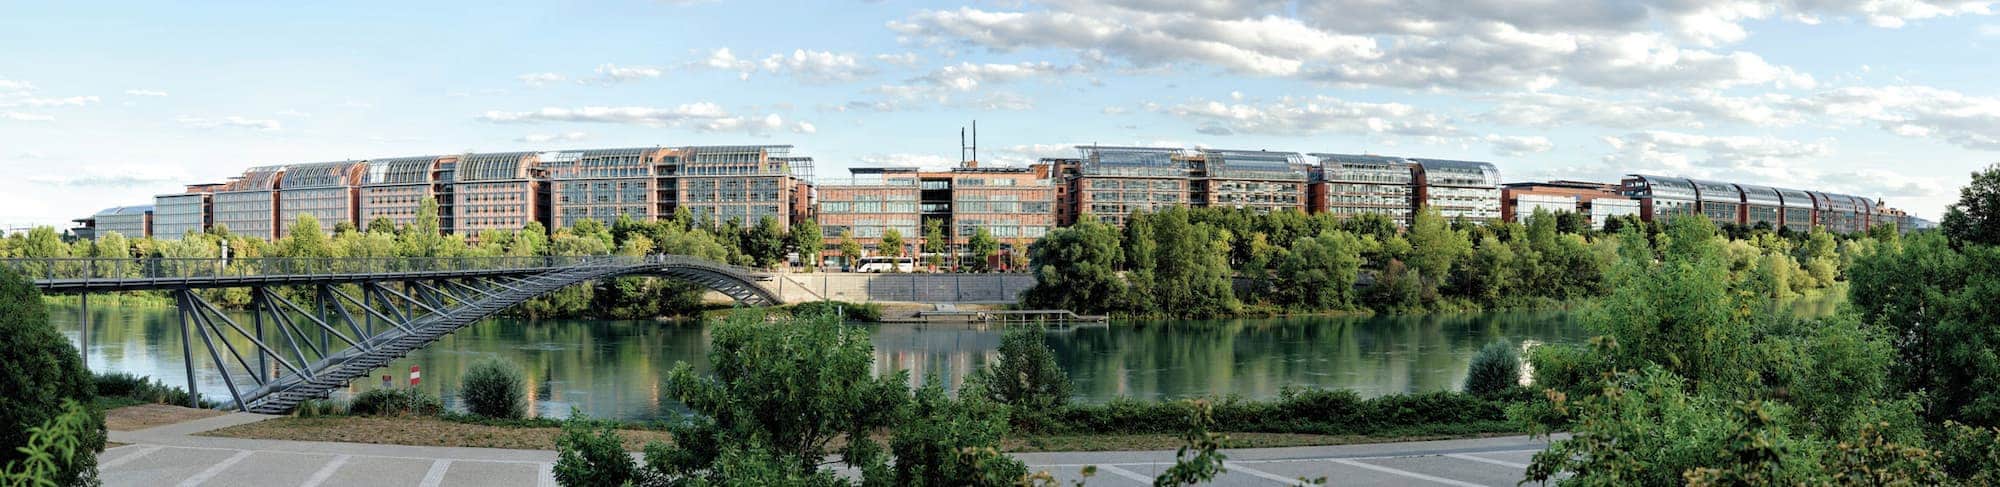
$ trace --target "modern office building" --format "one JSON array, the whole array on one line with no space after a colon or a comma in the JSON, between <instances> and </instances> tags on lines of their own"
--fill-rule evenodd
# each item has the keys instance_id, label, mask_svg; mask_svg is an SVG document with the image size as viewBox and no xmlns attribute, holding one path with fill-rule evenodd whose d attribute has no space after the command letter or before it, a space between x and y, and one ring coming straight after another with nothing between
<instances>
[{"instance_id":1,"label":"modern office building","mask_svg":"<svg viewBox=\"0 0 2000 487\"><path fill-rule=\"evenodd\" d=\"M1410 223L1416 203L1416 184L1417 164L1401 158L1383 156L1315 153L1311 155L1318 159L1317 174L1310 185L1308 211L1314 213L1327 212L1343 218L1364 214L1378 214L1388 217L1400 227L1407 227Z\"/></svg>"},{"instance_id":2,"label":"modern office building","mask_svg":"<svg viewBox=\"0 0 2000 487\"><path fill-rule=\"evenodd\" d=\"M419 156L369 159L359 191L359 225L364 227L379 218L386 219L398 228L413 225L424 200L431 200L437 204L441 228L450 228L445 219L451 208L441 197L449 186L449 179L440 180L441 164L456 162L458 156Z\"/></svg>"},{"instance_id":3,"label":"modern office building","mask_svg":"<svg viewBox=\"0 0 2000 487\"><path fill-rule=\"evenodd\" d=\"M862 246L869 256L881 253L881 237L891 230L900 234L911 248L921 248L922 227L919 206L919 170L915 168L852 168L850 178L821 180L818 186L818 219L829 256L839 256L838 244L850 238Z\"/></svg>"},{"instance_id":4,"label":"modern office building","mask_svg":"<svg viewBox=\"0 0 2000 487\"><path fill-rule=\"evenodd\" d=\"M1078 178L1080 172L1081 158L1042 158L1030 166L1030 170L1036 177L1049 181L1050 185L1055 188L1056 200L1056 221L1059 226L1074 225L1081 213L1075 204Z\"/></svg>"},{"instance_id":5,"label":"modern office building","mask_svg":"<svg viewBox=\"0 0 2000 487\"><path fill-rule=\"evenodd\" d=\"M153 226L153 234L155 238L167 240L178 240L190 232L206 232L212 223L213 205L212 199L214 192L219 190L225 185L219 184L198 184L187 186L183 193L163 194L155 196Z\"/></svg>"},{"instance_id":6,"label":"modern office building","mask_svg":"<svg viewBox=\"0 0 2000 487\"><path fill-rule=\"evenodd\" d=\"M1501 219L1500 174L1492 163L1431 159L1410 159L1417 164L1417 199L1423 206L1436 208L1445 219L1452 220L1463 219L1476 223L1484 223Z\"/></svg>"},{"instance_id":7,"label":"modern office building","mask_svg":"<svg viewBox=\"0 0 2000 487\"><path fill-rule=\"evenodd\" d=\"M455 234L476 235L483 230L519 230L530 222L540 222L546 226L550 224L548 220L547 188L538 165L540 152L507 152L503 153L477 153L464 155L456 165L453 183L453 226L448 230Z\"/></svg>"},{"instance_id":8,"label":"modern office building","mask_svg":"<svg viewBox=\"0 0 2000 487\"><path fill-rule=\"evenodd\" d=\"M311 215L317 221L321 234L332 234L339 223L345 222L359 227L359 189L364 181L367 164L357 161L294 164L287 167L280 184L278 234L280 238L289 235L295 220L301 215Z\"/></svg>"},{"instance_id":9,"label":"modern office building","mask_svg":"<svg viewBox=\"0 0 2000 487\"><path fill-rule=\"evenodd\" d=\"M688 209L697 220L710 221L718 225L734 220L747 227L755 225L765 216L770 216L786 227L805 216L795 212L803 200L810 200L812 191L801 191L802 175L811 173L812 158L789 156L791 145L759 145L755 146L692 146L662 157L671 170L665 176L671 176L675 191L675 205Z\"/></svg>"},{"instance_id":10,"label":"modern office building","mask_svg":"<svg viewBox=\"0 0 2000 487\"><path fill-rule=\"evenodd\" d=\"M1299 153L1254 150L1199 149L1190 159L1190 206L1220 208L1249 208L1261 213L1285 210L1305 211L1309 176L1308 165Z\"/></svg>"},{"instance_id":11,"label":"modern office building","mask_svg":"<svg viewBox=\"0 0 2000 487\"><path fill-rule=\"evenodd\" d=\"M77 220L85 225L78 227L91 229L90 235L79 234L79 238L96 239L115 232L126 238L143 238L152 236L154 209L153 205L139 205L107 208L96 213L90 218Z\"/></svg>"},{"instance_id":12,"label":"modern office building","mask_svg":"<svg viewBox=\"0 0 2000 487\"><path fill-rule=\"evenodd\" d=\"M1872 199L1838 194L1650 175L1629 175L1621 182L1619 191L1641 202L1643 218L1649 221L1664 221L1678 216L1701 215L1717 223L1755 227L1761 224L1774 229L1807 230L1816 225L1835 233L1853 233L1866 231L1877 222L1897 218L1881 216L1890 211Z\"/></svg>"},{"instance_id":13,"label":"modern office building","mask_svg":"<svg viewBox=\"0 0 2000 487\"><path fill-rule=\"evenodd\" d=\"M273 240L278 239L279 219L279 187L285 170L285 166L262 166L248 169L243 175L225 183L213 193L212 216L211 221L213 226L221 226L233 234Z\"/></svg>"},{"instance_id":14,"label":"modern office building","mask_svg":"<svg viewBox=\"0 0 2000 487\"><path fill-rule=\"evenodd\" d=\"M630 148L626 149L605 149L541 153L540 162L549 179L551 219L558 228L570 227L580 220L589 219L608 224L617 221L620 216L628 216L638 221L649 221L661 217L665 206L658 203L657 178L655 168L668 151L657 148Z\"/></svg>"},{"instance_id":15,"label":"modern office building","mask_svg":"<svg viewBox=\"0 0 2000 487\"><path fill-rule=\"evenodd\" d=\"M1584 215L1593 227L1601 229L1610 218L1638 214L1641 210L1641 203L1620 193L1615 185L1576 181L1553 181L1547 182L1511 183L1502 186L1502 221L1522 223L1538 209L1553 213L1568 212Z\"/></svg>"},{"instance_id":16,"label":"modern office building","mask_svg":"<svg viewBox=\"0 0 2000 487\"><path fill-rule=\"evenodd\" d=\"M818 220L829 243L838 242L842 235L849 235L873 255L881 252L881 237L891 228L903 235L907 248L902 254L913 255L926 244L924 229L935 220L946 235L946 247L952 256L964 256L971 239L983 228L1000 244L995 266L1004 268L1010 256L1023 251L1057 224L1056 183L1031 169L982 167L973 162L945 171L924 171L914 168L852 168L851 178L821 181L818 190ZM829 247L828 256L838 255L838 249Z\"/></svg>"},{"instance_id":17,"label":"modern office building","mask_svg":"<svg viewBox=\"0 0 2000 487\"><path fill-rule=\"evenodd\" d=\"M1077 146L1081 154L1070 192L1076 215L1089 214L1109 224L1119 227L1132 212L1155 212L1175 206L1189 206L1191 187L1186 152L1177 148L1099 146Z\"/></svg>"}]
</instances>

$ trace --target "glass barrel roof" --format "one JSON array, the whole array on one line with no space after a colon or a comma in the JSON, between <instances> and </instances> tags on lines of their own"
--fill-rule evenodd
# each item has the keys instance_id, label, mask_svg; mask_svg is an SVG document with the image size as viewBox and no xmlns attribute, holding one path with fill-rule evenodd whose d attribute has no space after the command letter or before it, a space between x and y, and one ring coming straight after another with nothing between
<instances>
[{"instance_id":1,"label":"glass barrel roof","mask_svg":"<svg viewBox=\"0 0 2000 487\"><path fill-rule=\"evenodd\" d=\"M1213 177L1305 180L1306 176L1303 156L1293 152L1284 152L1240 150L1204 149L1202 153L1207 159L1208 174Z\"/></svg>"},{"instance_id":2,"label":"glass barrel roof","mask_svg":"<svg viewBox=\"0 0 2000 487\"><path fill-rule=\"evenodd\" d=\"M1742 194L1736 186L1731 184L1704 180L1690 180L1697 190L1699 199L1703 201L1728 202L1735 203L1742 201Z\"/></svg>"},{"instance_id":3,"label":"glass barrel roof","mask_svg":"<svg viewBox=\"0 0 2000 487\"><path fill-rule=\"evenodd\" d=\"M426 183L430 181L430 173L438 157L434 156L421 156L419 157L404 157L373 159L367 161L368 166L363 184L397 184Z\"/></svg>"},{"instance_id":4,"label":"glass barrel roof","mask_svg":"<svg viewBox=\"0 0 2000 487\"><path fill-rule=\"evenodd\" d=\"M1183 176L1186 165L1180 158L1184 153L1181 148L1100 146L1076 146L1082 155L1080 172L1093 175L1155 176L1164 177Z\"/></svg>"},{"instance_id":5,"label":"glass barrel roof","mask_svg":"<svg viewBox=\"0 0 2000 487\"><path fill-rule=\"evenodd\" d=\"M1805 191L1791 189L1778 188L1776 190L1783 199L1783 206L1790 208L1814 208L1813 197Z\"/></svg>"},{"instance_id":6,"label":"glass barrel roof","mask_svg":"<svg viewBox=\"0 0 2000 487\"><path fill-rule=\"evenodd\" d=\"M1747 204L1776 207L1782 204L1781 197L1775 188L1752 185L1734 184L1742 196L1742 201Z\"/></svg>"},{"instance_id":7,"label":"glass barrel roof","mask_svg":"<svg viewBox=\"0 0 2000 487\"><path fill-rule=\"evenodd\" d=\"M271 190L276 188L280 176L285 170L285 166L261 166L247 169L241 177L222 186L221 191L240 191Z\"/></svg>"},{"instance_id":8,"label":"glass barrel roof","mask_svg":"<svg viewBox=\"0 0 2000 487\"><path fill-rule=\"evenodd\" d=\"M1692 201L1696 198L1693 184L1688 179L1646 175L1632 175L1645 182L1650 196L1657 198L1679 199Z\"/></svg>"},{"instance_id":9,"label":"glass barrel roof","mask_svg":"<svg viewBox=\"0 0 2000 487\"><path fill-rule=\"evenodd\" d=\"M353 161L332 162L287 165L280 188L285 189L293 189L353 186L359 183L354 179L353 170L364 163Z\"/></svg>"},{"instance_id":10,"label":"glass barrel roof","mask_svg":"<svg viewBox=\"0 0 2000 487\"><path fill-rule=\"evenodd\" d=\"M137 214L154 211L154 205L137 205L133 206L124 206L107 208L94 214L94 216L104 216L127 215Z\"/></svg>"},{"instance_id":11,"label":"glass barrel roof","mask_svg":"<svg viewBox=\"0 0 2000 487\"><path fill-rule=\"evenodd\" d=\"M1349 181L1379 183L1408 183L1414 180L1414 163L1402 158L1368 155L1330 154L1316 153L1311 155L1320 159L1322 170L1322 179L1329 181Z\"/></svg>"},{"instance_id":12,"label":"glass barrel roof","mask_svg":"<svg viewBox=\"0 0 2000 487\"><path fill-rule=\"evenodd\" d=\"M1427 183L1432 185L1453 186L1466 186L1490 188L1499 188L1499 172L1493 164L1485 162L1430 159L1411 159L1425 170Z\"/></svg>"},{"instance_id":13,"label":"glass barrel roof","mask_svg":"<svg viewBox=\"0 0 2000 487\"><path fill-rule=\"evenodd\" d=\"M526 169L532 161L533 152L509 152L499 153L468 154L456 165L456 181L487 181L521 179L527 177Z\"/></svg>"}]
</instances>

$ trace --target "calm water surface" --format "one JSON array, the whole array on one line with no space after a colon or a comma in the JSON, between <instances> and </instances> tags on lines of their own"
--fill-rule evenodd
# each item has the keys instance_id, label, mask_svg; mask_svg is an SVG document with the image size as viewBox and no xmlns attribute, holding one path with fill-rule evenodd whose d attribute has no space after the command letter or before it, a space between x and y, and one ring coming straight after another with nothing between
<instances>
[{"instance_id":1,"label":"calm water surface","mask_svg":"<svg viewBox=\"0 0 2000 487\"><path fill-rule=\"evenodd\" d=\"M1372 317L1324 317L1206 321L1141 321L1053 330L1047 333L1060 365L1071 375L1078 400L1103 401L1118 397L1153 399L1232 393L1251 398L1273 397L1287 385L1351 389L1366 396L1458 389L1474 351L1490 341L1505 340L1526 347L1549 343L1577 343L1589 338L1568 312L1551 311ZM596 417L650 419L675 414L679 405L660 398L660 381L676 362L685 361L705 372L708 328L700 324L640 321L490 319L455 333L350 385L349 393L380 387L383 374L402 385L412 364L422 368L421 387L443 396L449 406L457 407L451 393L468 364L493 355L522 365L531 386L531 411L540 416L563 417L574 408ZM172 307L92 306L92 341L88 359L92 370L125 372L158 378L172 385L185 385L180 332ZM933 375L956 387L968 373L996 359L1002 330L973 325L863 325L872 331L878 373L910 372L912 385ZM204 396L227 400L223 381L196 337L196 383ZM51 317L73 341L77 339L78 311L75 306L50 306ZM1804 315L1831 313L1837 299L1794 302L1789 311ZM237 340L238 350L249 351L247 340Z\"/></svg>"}]
</instances>

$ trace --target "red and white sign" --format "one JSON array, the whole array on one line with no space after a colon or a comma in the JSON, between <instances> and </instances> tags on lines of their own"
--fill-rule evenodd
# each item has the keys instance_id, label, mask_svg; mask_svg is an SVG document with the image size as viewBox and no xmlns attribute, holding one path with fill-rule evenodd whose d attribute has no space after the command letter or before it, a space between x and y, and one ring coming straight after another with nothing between
<instances>
[{"instance_id":1,"label":"red and white sign","mask_svg":"<svg viewBox=\"0 0 2000 487\"><path fill-rule=\"evenodd\" d=\"M411 365L410 371L409 386L417 386L421 380L421 373L420 368L416 365Z\"/></svg>"}]
</instances>

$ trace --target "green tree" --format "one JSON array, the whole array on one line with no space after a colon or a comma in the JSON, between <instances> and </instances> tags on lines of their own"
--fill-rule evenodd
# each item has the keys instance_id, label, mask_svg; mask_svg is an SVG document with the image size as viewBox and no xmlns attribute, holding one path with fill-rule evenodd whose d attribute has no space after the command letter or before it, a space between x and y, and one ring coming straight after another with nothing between
<instances>
[{"instance_id":1,"label":"green tree","mask_svg":"<svg viewBox=\"0 0 2000 487\"><path fill-rule=\"evenodd\" d=\"M998 350L999 361L978 372L991 400L1025 412L1047 411L1065 405L1069 399L1071 386L1066 373L1056 363L1053 350L1047 345L1044 330L1032 327L1017 327L1007 331Z\"/></svg>"},{"instance_id":2,"label":"green tree","mask_svg":"<svg viewBox=\"0 0 2000 487\"><path fill-rule=\"evenodd\" d=\"M809 271L816 270L821 263L821 256L824 246L822 230L815 220L809 219L794 226L790 234L793 248L797 251L803 264Z\"/></svg>"},{"instance_id":3,"label":"green tree","mask_svg":"<svg viewBox=\"0 0 2000 487\"><path fill-rule=\"evenodd\" d=\"M318 220L309 214L299 213L288 227L288 235L277 242L277 256L290 258L321 259L335 257L333 244L321 230Z\"/></svg>"},{"instance_id":4,"label":"green tree","mask_svg":"<svg viewBox=\"0 0 2000 487\"><path fill-rule=\"evenodd\" d=\"M948 397L939 382L933 378L916 390L909 404L907 419L898 423L890 442L895 459L895 485L918 486L988 486L997 487L1017 485L1028 474L1026 465L996 449L1008 430L1008 408L980 397L978 393L962 393L957 401Z\"/></svg>"},{"instance_id":5,"label":"green tree","mask_svg":"<svg viewBox=\"0 0 2000 487\"><path fill-rule=\"evenodd\" d=\"M949 243L943 229L943 219L926 219L924 223L924 233L922 251L930 255L927 261L932 268L939 268L943 262L943 255L947 252Z\"/></svg>"},{"instance_id":6,"label":"green tree","mask_svg":"<svg viewBox=\"0 0 2000 487\"><path fill-rule=\"evenodd\" d=\"M1067 309L1083 313L1097 313L1106 311L1127 292L1114 267L1122 260L1118 231L1088 215L1073 226L1054 229L1043 238L1030 245L1031 269L1036 281L1034 286L1023 292L1022 300L1030 308Z\"/></svg>"},{"instance_id":7,"label":"green tree","mask_svg":"<svg viewBox=\"0 0 2000 487\"><path fill-rule=\"evenodd\" d=\"M1483 396L1490 396L1516 386L1520 378L1520 366L1519 357L1512 345L1504 341L1497 341L1488 344L1480 349L1470 363L1464 387L1465 393Z\"/></svg>"},{"instance_id":8,"label":"green tree","mask_svg":"<svg viewBox=\"0 0 2000 487\"><path fill-rule=\"evenodd\" d=\"M1130 312L1149 314L1158 309L1159 303L1151 298L1158 284L1157 272L1160 252L1152 217L1146 213L1135 211L1127 217L1123 233L1123 254L1127 271L1125 276L1128 286L1128 294L1124 299Z\"/></svg>"},{"instance_id":9,"label":"green tree","mask_svg":"<svg viewBox=\"0 0 2000 487\"><path fill-rule=\"evenodd\" d=\"M1994 164L1972 174L1972 181L1966 186L1962 187L1959 201L1949 206L1941 224L1941 230L1955 242L1961 244L2000 245L2000 164Z\"/></svg>"},{"instance_id":10,"label":"green tree","mask_svg":"<svg viewBox=\"0 0 2000 487\"><path fill-rule=\"evenodd\" d=\"M493 418L516 419L524 417L527 413L526 386L521 370L513 364L497 358L488 358L477 362L468 368L462 379L462 386L459 392L461 400L472 414Z\"/></svg>"},{"instance_id":11,"label":"green tree","mask_svg":"<svg viewBox=\"0 0 2000 487\"><path fill-rule=\"evenodd\" d=\"M1436 295L1436 289L1444 284L1454 265L1472 253L1471 243L1465 234L1450 229L1436 208L1426 207L1416 213L1407 238L1412 249L1408 264L1422 279L1422 290L1427 300Z\"/></svg>"},{"instance_id":12,"label":"green tree","mask_svg":"<svg viewBox=\"0 0 2000 487\"><path fill-rule=\"evenodd\" d=\"M774 267L784 260L784 231L779 221L774 216L766 215L761 218L756 226L750 229L745 239L745 253L751 256L758 267L769 268Z\"/></svg>"},{"instance_id":13,"label":"green tree","mask_svg":"<svg viewBox=\"0 0 2000 487\"><path fill-rule=\"evenodd\" d=\"M859 242L855 239L850 231L843 231L840 236L841 241L839 245L840 252L850 270L857 268L859 260L863 257L864 249Z\"/></svg>"},{"instance_id":14,"label":"green tree","mask_svg":"<svg viewBox=\"0 0 2000 487\"><path fill-rule=\"evenodd\" d=\"M969 240L967 246L973 260L973 267L976 272L987 272L993 270L993 260L999 249L999 243L986 227L978 227L973 235Z\"/></svg>"},{"instance_id":15,"label":"green tree","mask_svg":"<svg viewBox=\"0 0 2000 487\"><path fill-rule=\"evenodd\" d=\"M387 217L379 216L367 222L366 231L369 233L394 234L397 230L397 225Z\"/></svg>"},{"instance_id":16,"label":"green tree","mask_svg":"<svg viewBox=\"0 0 2000 487\"><path fill-rule=\"evenodd\" d=\"M696 420L671 427L674 445L648 449L648 464L669 475L679 477L715 477L714 467L727 449L757 447L768 453L784 471L803 477L819 476L835 437L862 438L896 423L900 404L908 395L903 372L879 376L873 372L873 348L866 330L844 326L837 317L818 315L773 322L754 312L742 312L715 327L709 354L710 374L698 374L687 362L677 364L665 378L665 395L688 405ZM881 447L873 441L849 441L839 450L841 461L872 476L887 469Z\"/></svg>"},{"instance_id":17,"label":"green tree","mask_svg":"<svg viewBox=\"0 0 2000 487\"><path fill-rule=\"evenodd\" d=\"M894 228L889 228L884 230L883 235L880 240L878 254L891 258L903 256L905 242L900 231Z\"/></svg>"},{"instance_id":18,"label":"green tree","mask_svg":"<svg viewBox=\"0 0 2000 487\"><path fill-rule=\"evenodd\" d=\"M1894 372L1904 391L1924 393L1926 417L1934 421L1952 420L1980 426L2000 425L2000 396L1991 393L2000 389L2000 318L1990 311L2000 297L2000 248L1976 244L1953 250L1954 241L1934 234L1915 234L1899 249L1890 249L1859 257L1850 272L1850 298L1863 321L1882 330L1893 339L1897 355Z\"/></svg>"},{"instance_id":19,"label":"green tree","mask_svg":"<svg viewBox=\"0 0 2000 487\"><path fill-rule=\"evenodd\" d=\"M28 454L20 449L31 445L32 429L48 424L64 413L63 403L92 404L95 398L92 376L84 367L79 353L49 321L41 294L26 278L7 270L0 270L0 337L7 339L7 346L0 348L0 391L7 391L0 395L0 466L27 460ZM95 453L103 450L106 439L102 413L92 408L73 451L87 453L67 455L51 477L55 485L83 485L95 477Z\"/></svg>"}]
</instances>

